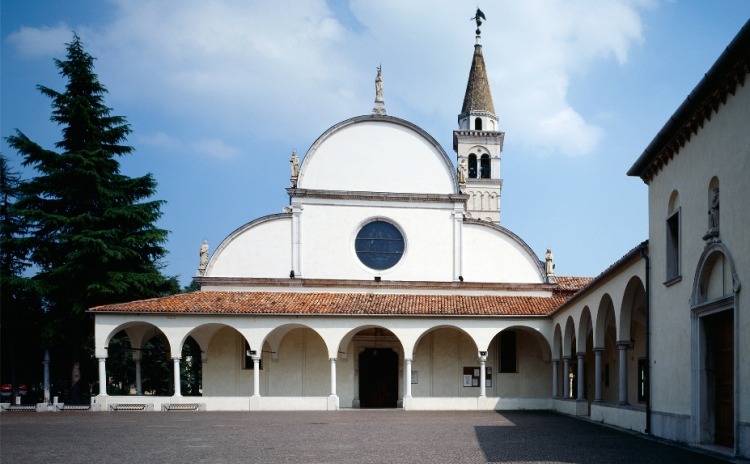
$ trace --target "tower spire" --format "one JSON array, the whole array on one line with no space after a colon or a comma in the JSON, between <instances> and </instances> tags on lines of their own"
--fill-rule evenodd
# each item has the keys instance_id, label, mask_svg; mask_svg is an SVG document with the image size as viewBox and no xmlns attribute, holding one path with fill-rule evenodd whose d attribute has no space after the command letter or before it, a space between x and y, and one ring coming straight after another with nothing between
<instances>
[{"instance_id":1,"label":"tower spire","mask_svg":"<svg viewBox=\"0 0 750 464\"><path fill-rule=\"evenodd\" d=\"M465 95L461 111L458 117L459 129L453 132L453 148L457 154L458 173L457 178L459 190L468 196L465 213L467 218L479 219L500 224L500 199L502 187L502 180L500 176L500 164L504 138L504 133L499 130L499 119L495 111L481 45L481 23L487 19L483 12L477 7L475 16L471 19L476 21L476 41Z\"/></svg>"}]
</instances>

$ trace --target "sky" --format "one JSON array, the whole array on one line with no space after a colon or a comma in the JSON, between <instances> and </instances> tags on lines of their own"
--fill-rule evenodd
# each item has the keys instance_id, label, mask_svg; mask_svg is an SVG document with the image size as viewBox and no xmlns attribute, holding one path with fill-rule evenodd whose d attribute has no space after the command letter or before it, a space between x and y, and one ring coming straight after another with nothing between
<instances>
[{"instance_id":1,"label":"sky","mask_svg":"<svg viewBox=\"0 0 750 464\"><path fill-rule=\"evenodd\" d=\"M126 117L133 131L127 142L136 152L120 159L123 174L136 176L152 173L159 185L153 199L166 200L158 226L170 231L164 270L186 286L197 271L201 241L207 239L212 251L235 229L256 218L280 212L288 202L289 160L292 149L303 155L322 132L344 119L372 112L377 67L382 65L387 114L411 121L432 135L456 163L451 140L460 113L473 52L476 2L452 0L278 0L3 0L0 10L0 136L6 137L18 129L47 149L61 139L60 128L50 122L50 100L39 93L36 85L65 90L52 59L63 59L74 30L95 59L95 71L109 91L105 101L114 114ZM633 0L491 0L479 4L487 19L482 26L482 43L494 104L505 139L501 169L503 182L501 224L523 238L541 259L548 245L554 252L557 276L596 276L648 236L646 184L625 173L750 17L750 0L685 1ZM0 150L24 177L36 175L3 140Z\"/></svg>"}]
</instances>

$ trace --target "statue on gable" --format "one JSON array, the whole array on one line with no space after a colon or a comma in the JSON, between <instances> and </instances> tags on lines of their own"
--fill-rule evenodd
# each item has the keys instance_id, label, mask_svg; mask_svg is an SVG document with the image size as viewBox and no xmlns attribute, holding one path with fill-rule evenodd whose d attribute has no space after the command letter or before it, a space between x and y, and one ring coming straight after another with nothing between
<instances>
[{"instance_id":1,"label":"statue on gable","mask_svg":"<svg viewBox=\"0 0 750 464\"><path fill-rule=\"evenodd\" d=\"M291 177L293 178L297 178L299 174L299 160L296 154L296 151L293 151L293 152L290 159L291 167Z\"/></svg>"},{"instance_id":2,"label":"statue on gable","mask_svg":"<svg viewBox=\"0 0 750 464\"><path fill-rule=\"evenodd\" d=\"M203 276L207 267L208 263L208 259L209 247L207 240L208 239L204 239L200 247L199 255L200 259L198 270L198 275Z\"/></svg>"},{"instance_id":3,"label":"statue on gable","mask_svg":"<svg viewBox=\"0 0 750 464\"><path fill-rule=\"evenodd\" d=\"M545 258L545 264L546 282L549 284L557 284L556 279L554 275L554 270L555 266L553 260L553 256L550 247L547 247Z\"/></svg>"},{"instance_id":4,"label":"statue on gable","mask_svg":"<svg viewBox=\"0 0 750 464\"><path fill-rule=\"evenodd\" d=\"M545 256L545 267L546 273L549 277L549 275L554 275L554 270L553 255L550 247L547 247L546 253Z\"/></svg>"}]
</instances>

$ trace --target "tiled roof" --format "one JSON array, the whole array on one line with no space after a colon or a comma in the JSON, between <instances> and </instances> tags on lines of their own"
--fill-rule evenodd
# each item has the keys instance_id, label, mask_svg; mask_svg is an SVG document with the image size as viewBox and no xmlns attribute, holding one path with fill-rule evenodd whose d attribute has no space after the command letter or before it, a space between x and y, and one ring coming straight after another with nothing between
<instances>
[{"instance_id":1,"label":"tiled roof","mask_svg":"<svg viewBox=\"0 0 750 464\"><path fill-rule=\"evenodd\" d=\"M547 316L568 298L559 295L551 297L509 296L423 295L401 294L332 293L266 292L198 291L159 298L93 307L90 311L96 313L144 313L197 314L254 314L277 315L301 314L316 315L387 315L498 316Z\"/></svg>"},{"instance_id":2,"label":"tiled roof","mask_svg":"<svg viewBox=\"0 0 750 464\"><path fill-rule=\"evenodd\" d=\"M464 100L462 107L462 113L468 113L472 111L484 111L492 113L495 112L486 70L485 63L483 58L481 45L477 44L475 48Z\"/></svg>"},{"instance_id":3,"label":"tiled roof","mask_svg":"<svg viewBox=\"0 0 750 464\"><path fill-rule=\"evenodd\" d=\"M581 289L587 285L595 279L592 277L556 277L556 281L560 291L577 291Z\"/></svg>"}]
</instances>

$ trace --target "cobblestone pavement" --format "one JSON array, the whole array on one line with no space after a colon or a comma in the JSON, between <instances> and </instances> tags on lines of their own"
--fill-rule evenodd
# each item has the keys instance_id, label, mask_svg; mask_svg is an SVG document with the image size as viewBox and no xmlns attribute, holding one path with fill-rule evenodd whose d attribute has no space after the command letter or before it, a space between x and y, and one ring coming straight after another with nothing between
<instances>
[{"instance_id":1,"label":"cobblestone pavement","mask_svg":"<svg viewBox=\"0 0 750 464\"><path fill-rule=\"evenodd\" d=\"M510 463L717 463L721 460L682 448L550 412L421 412L397 410L343 410L336 412L61 412L54 413L4 412L0 415L0 461L5 464L104 462L111 463L433 463L476 463L487 462Z\"/></svg>"}]
</instances>

